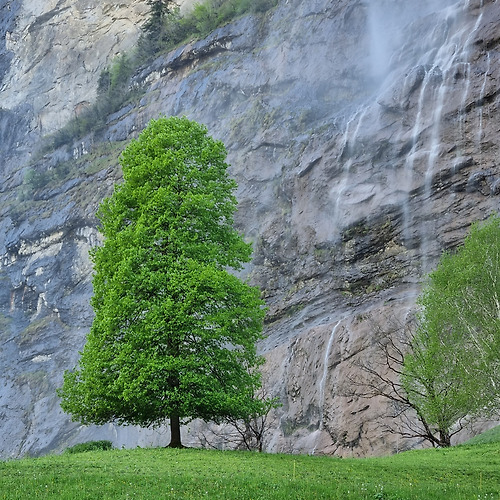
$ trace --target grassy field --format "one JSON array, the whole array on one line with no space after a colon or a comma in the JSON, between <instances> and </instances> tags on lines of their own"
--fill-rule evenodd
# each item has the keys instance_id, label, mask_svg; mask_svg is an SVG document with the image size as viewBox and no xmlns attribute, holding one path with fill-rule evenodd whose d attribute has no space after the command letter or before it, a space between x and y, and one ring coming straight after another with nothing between
<instances>
[{"instance_id":1,"label":"grassy field","mask_svg":"<svg viewBox=\"0 0 500 500\"><path fill-rule=\"evenodd\" d=\"M491 429L480 434L469 440L466 444L483 444L496 443L494 442L500 443L500 425Z\"/></svg>"},{"instance_id":2,"label":"grassy field","mask_svg":"<svg viewBox=\"0 0 500 500\"><path fill-rule=\"evenodd\" d=\"M436 449L408 452L386 458L368 459L339 459L328 457L261 454L246 452L223 452L187 449L183 450L153 449L116 450L55 455L39 458L0 462L0 499L123 499L127 498L150 499L305 499L452 499L500 499L500 442L462 446L450 449Z\"/></svg>"}]
</instances>

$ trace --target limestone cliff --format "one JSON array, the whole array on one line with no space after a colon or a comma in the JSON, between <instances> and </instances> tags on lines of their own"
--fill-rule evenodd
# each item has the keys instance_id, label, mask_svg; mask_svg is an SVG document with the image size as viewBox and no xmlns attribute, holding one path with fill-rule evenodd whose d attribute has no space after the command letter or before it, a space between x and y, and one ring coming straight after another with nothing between
<instances>
[{"instance_id":1,"label":"limestone cliff","mask_svg":"<svg viewBox=\"0 0 500 500\"><path fill-rule=\"evenodd\" d=\"M4 436L0 456L43 453L88 438L112 438L118 446L166 442L165 433L111 426L83 428L69 422L59 409L55 392L64 370L74 365L92 319L89 247L98 243L94 210L120 176L117 159L125 143L160 113L184 115L201 122L228 147L231 172L239 184L237 225L254 244L254 259L244 272L261 289L269 307L265 340L260 347L267 359L265 370L267 392L280 396L283 406L275 412L265 443L268 451L364 455L385 453L413 445L383 431L391 410L384 401L347 398L339 388L355 374L352 361L372 354L377 328L393 317L404 318L414 305L423 274L432 268L443 249L459 245L470 224L499 209L500 171L496 159L500 142L496 117L498 104L500 4L492 0L433 1L285 0L264 16L247 16L159 59L136 75L133 83L145 91L140 101L111 116L104 131L42 157L32 154L39 150L43 135L61 127L81 103L94 101L99 71L120 51L128 49L135 41L145 2L44 2L13 0L0 7L5 44L0 46L1 107L0 112L0 281L0 366L3 376L0 391L0 420ZM41 187L26 182L26 175L35 172L52 180ZM197 423L185 439L197 443Z\"/></svg>"}]
</instances>

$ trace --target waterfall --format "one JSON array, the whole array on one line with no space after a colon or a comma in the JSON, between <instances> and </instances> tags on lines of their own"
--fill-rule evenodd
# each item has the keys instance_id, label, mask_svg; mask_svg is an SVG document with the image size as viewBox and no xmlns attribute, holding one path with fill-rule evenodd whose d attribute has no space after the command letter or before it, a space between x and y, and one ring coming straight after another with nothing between
<instances>
[{"instance_id":1,"label":"waterfall","mask_svg":"<svg viewBox=\"0 0 500 500\"><path fill-rule=\"evenodd\" d=\"M460 23L465 17L468 4L458 3L446 6L435 2L425 2L422 6L424 14L433 8L440 8L441 21L436 24L436 29L428 34L428 38L422 41L423 52L414 60L407 62L408 68L404 77L398 71L384 85L391 85L395 78L401 78L406 91L409 77L416 72L425 72L421 81L415 104L415 111L410 129L408 144L409 149L405 156L403 166L403 182L401 186L404 196L402 203L402 238L406 246L414 246L410 243L415 239L419 240L422 259L422 272L429 272L429 259L432 254L431 246L436 233L435 222L427 214L433 211L429 205L433 198L433 182L440 153L442 141L441 132L448 95L457 91L456 75L463 75L463 89L459 95L459 109L462 117L467 106L467 100L470 93L471 77L470 49L474 35L482 23L483 11L479 13L473 26ZM424 206L419 208L412 206L411 193L414 187L414 181L420 177L421 181ZM371 16L378 19L374 13L383 6L387 7L389 0L370 3ZM408 19L414 7L404 4L405 14L398 14L401 19ZM460 117L457 140L464 136L464 122ZM481 109L477 142L479 146L482 134L482 109ZM480 99L483 99L487 81L488 66L484 80ZM395 50L392 57L397 59L400 66L404 61L398 58ZM415 227L416 217L422 218L420 224Z\"/></svg>"},{"instance_id":2,"label":"waterfall","mask_svg":"<svg viewBox=\"0 0 500 500\"><path fill-rule=\"evenodd\" d=\"M387 74L396 50L401 46L401 42L405 41L406 34L403 28L412 21L456 3L456 0L420 0L416 2L393 0L367 0L366 4L367 12L367 25L369 41L371 74L376 79L383 79Z\"/></svg>"},{"instance_id":3,"label":"waterfall","mask_svg":"<svg viewBox=\"0 0 500 500\"><path fill-rule=\"evenodd\" d=\"M442 77L441 82L433 99L433 112L431 116L431 131L429 141L428 158L424 181L424 202L430 202L433 194L432 184L435 173L436 162L440 151L441 139L440 135L445 99L457 68L461 66L465 66L464 79L464 90L459 108L460 112L466 108L470 85L470 73L469 48L474 35L482 21L483 11L477 18L473 29L468 33L466 27L455 33L449 33L444 42L438 50L434 62L434 71L440 70ZM430 243L436 232L433 221L424 220L421 231L422 271L426 273L430 271L429 267ZM459 4L449 10L446 24L451 25L464 12L463 8L459 10Z\"/></svg>"},{"instance_id":4,"label":"waterfall","mask_svg":"<svg viewBox=\"0 0 500 500\"><path fill-rule=\"evenodd\" d=\"M491 68L491 56L489 50L487 53L487 67L485 71L484 77L480 93L478 110L479 114L479 124L476 141L477 147L480 151L481 146L481 142L483 137L483 110L485 91L488 78Z\"/></svg>"},{"instance_id":5,"label":"waterfall","mask_svg":"<svg viewBox=\"0 0 500 500\"><path fill-rule=\"evenodd\" d=\"M318 402L320 419L319 423L319 427L317 433L317 439L312 452L314 456L318 443L318 442L321 437L321 432L324 427L324 414L325 396L326 382L328 374L328 367L329 369L328 361L330 356L333 343L335 339L337 330L343 320L341 318L335 325L332 330L328 341L323 360L323 370L319 385L319 393Z\"/></svg>"},{"instance_id":6,"label":"waterfall","mask_svg":"<svg viewBox=\"0 0 500 500\"><path fill-rule=\"evenodd\" d=\"M469 3L452 0L423 0L419 2L399 2L395 0L372 0L365 3L369 55L367 68L376 86L381 84L380 93L400 79L406 92L417 71L423 74L416 98L413 121L401 128L401 134L410 135L406 141L409 148L402 161L402 181L400 186L402 219L402 240L408 248L414 247L414 241L418 241L422 257L422 271L427 273L433 251L435 222L429 215L432 210L433 182L442 147L442 127L449 95L457 95L457 75L462 75L463 83L457 100L461 99L460 110L465 109L470 94L471 76L470 49L474 35L480 27L483 16L482 1L481 10L472 24L465 22ZM353 166L360 155L360 148L353 149L359 135L365 136L364 128L372 126L366 118L376 116L372 105L367 104L354 112L348 121L340 144L342 167L337 184L330 190L335 236L339 235L340 228L357 220L352 186ZM426 16L437 24L432 31L423 31L424 39L416 41L406 38L411 25L417 27L426 25L422 19ZM415 187L415 180L422 187L423 207L412 207L411 194ZM463 137L464 124L460 122L457 140ZM478 144L482 134L482 115L480 115ZM482 96L488 79L485 74ZM402 54L414 56L405 60ZM357 178L359 191L361 184Z\"/></svg>"},{"instance_id":7,"label":"waterfall","mask_svg":"<svg viewBox=\"0 0 500 500\"><path fill-rule=\"evenodd\" d=\"M325 395L325 391L326 381L328 373L328 361L335 336L337 330L342 320L339 320L335 325L331 332L330 336L325 353L323 361L323 370L322 377L320 381L319 392L320 423L320 429L324 428L323 427L323 415Z\"/></svg>"},{"instance_id":8,"label":"waterfall","mask_svg":"<svg viewBox=\"0 0 500 500\"><path fill-rule=\"evenodd\" d=\"M350 214L346 212L348 203L347 199L349 195L347 191L349 187L349 179L353 162L354 153L353 149L355 144L365 116L368 110L367 105L365 107L357 110L348 121L346 127L343 137L342 144L340 151L340 158L346 157L342 167L340 178L337 186L330 191L330 196L334 198L333 217L332 226L338 237L343 220L348 220ZM354 124L354 131L350 134L351 124Z\"/></svg>"},{"instance_id":9,"label":"waterfall","mask_svg":"<svg viewBox=\"0 0 500 500\"><path fill-rule=\"evenodd\" d=\"M405 159L405 167L406 192L406 196L403 202L403 237L404 243L408 246L409 242L413 239L410 233L410 228L412 224L412 220L410 202L411 191L413 183L415 159L417 152L418 139L424 127L424 123L422 118L424 106L424 100L431 73L427 71L422 82L418 100L416 116L411 135L411 148Z\"/></svg>"}]
</instances>

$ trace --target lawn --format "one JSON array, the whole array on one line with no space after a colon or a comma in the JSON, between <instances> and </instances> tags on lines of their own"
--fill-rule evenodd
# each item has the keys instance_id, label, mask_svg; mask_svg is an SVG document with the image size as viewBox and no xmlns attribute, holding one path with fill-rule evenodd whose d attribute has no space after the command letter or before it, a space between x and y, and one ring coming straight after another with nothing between
<instances>
[{"instance_id":1,"label":"lawn","mask_svg":"<svg viewBox=\"0 0 500 500\"><path fill-rule=\"evenodd\" d=\"M449 449L435 449L407 452L389 457L369 459L341 459L329 457L198 450L144 449L99 451L46 456L41 458L0 462L0 499L104 499L253 499L420 499L500 499L500 442L462 446Z\"/></svg>"}]
</instances>

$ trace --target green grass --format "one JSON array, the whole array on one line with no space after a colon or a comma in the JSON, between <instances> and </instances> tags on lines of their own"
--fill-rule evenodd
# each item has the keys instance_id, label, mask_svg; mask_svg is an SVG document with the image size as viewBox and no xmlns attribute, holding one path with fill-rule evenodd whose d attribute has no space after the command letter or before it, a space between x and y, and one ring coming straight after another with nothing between
<instances>
[{"instance_id":1,"label":"green grass","mask_svg":"<svg viewBox=\"0 0 500 500\"><path fill-rule=\"evenodd\" d=\"M409 452L385 458L369 459L339 459L328 457L261 454L246 452L222 452L188 449L182 450L154 449L117 450L46 456L41 458L0 462L0 498L11 499L51 498L64 499L116 499L129 498L152 499L305 499L496 499L500 498L500 443L482 445L462 446L450 449L434 449Z\"/></svg>"},{"instance_id":2,"label":"green grass","mask_svg":"<svg viewBox=\"0 0 500 500\"><path fill-rule=\"evenodd\" d=\"M500 425L482 433L476 436L465 443L466 445L473 444L482 444L495 443L500 443Z\"/></svg>"}]
</instances>

